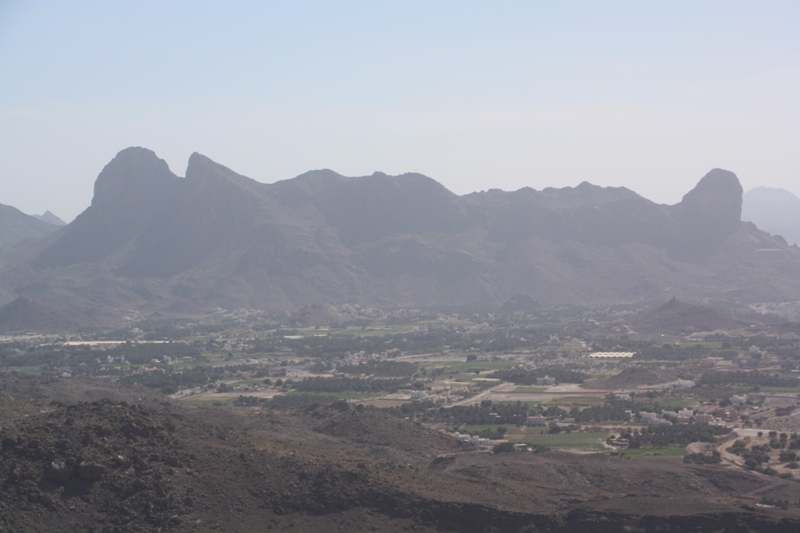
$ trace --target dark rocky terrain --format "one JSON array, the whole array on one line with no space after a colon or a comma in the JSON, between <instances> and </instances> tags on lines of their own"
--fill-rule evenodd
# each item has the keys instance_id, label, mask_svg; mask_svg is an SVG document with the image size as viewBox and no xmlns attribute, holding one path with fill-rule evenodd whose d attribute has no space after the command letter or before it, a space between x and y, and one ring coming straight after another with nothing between
<instances>
[{"instance_id":1,"label":"dark rocky terrain","mask_svg":"<svg viewBox=\"0 0 800 533\"><path fill-rule=\"evenodd\" d=\"M455 439L375 410L340 403L293 413L180 407L134 389L104 387L98 383L63 379L60 384L36 383L37 378L3 374L0 398L0 525L3 531L376 531L577 532L658 531L791 532L800 527L798 511L755 506L762 497L796 501L800 498L800 484L720 466L690 466L671 460L625 461L607 454L581 455L550 452L493 454L475 452ZM91 390L93 401L75 401Z\"/></svg>"},{"instance_id":2,"label":"dark rocky terrain","mask_svg":"<svg viewBox=\"0 0 800 533\"><path fill-rule=\"evenodd\" d=\"M164 316L198 315L215 308L244 308L294 312L306 306L349 303L372 306L478 305L498 306L516 296L543 304L642 303L662 302L674 295L690 302L724 301L733 305L800 298L800 249L741 221L742 189L734 173L713 169L676 206L658 205L625 188L601 188L585 182L574 188L484 192L458 197L430 178L417 174L348 178L324 169L269 185L246 178L196 153L190 159L185 178L177 177L152 151L133 147L120 152L98 175L92 205L70 224L38 242L17 248L12 257L0 257L0 305L24 296L40 304L74 309L109 319L131 312Z\"/></svg>"}]
</instances>

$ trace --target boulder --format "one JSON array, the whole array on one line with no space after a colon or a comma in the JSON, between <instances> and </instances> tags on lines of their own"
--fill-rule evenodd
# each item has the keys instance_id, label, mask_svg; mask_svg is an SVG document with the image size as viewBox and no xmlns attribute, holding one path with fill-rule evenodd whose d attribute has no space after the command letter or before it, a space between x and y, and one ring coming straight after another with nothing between
<instances>
[{"instance_id":1,"label":"boulder","mask_svg":"<svg viewBox=\"0 0 800 533\"><path fill-rule=\"evenodd\" d=\"M44 477L49 480L59 484L64 484L71 478L74 471L73 467L68 465L63 462L58 462L54 461L45 469Z\"/></svg>"},{"instance_id":2,"label":"boulder","mask_svg":"<svg viewBox=\"0 0 800 533\"><path fill-rule=\"evenodd\" d=\"M78 473L81 478L90 481L95 481L101 477L105 472L105 467L96 463L88 461L82 461L78 467Z\"/></svg>"}]
</instances>

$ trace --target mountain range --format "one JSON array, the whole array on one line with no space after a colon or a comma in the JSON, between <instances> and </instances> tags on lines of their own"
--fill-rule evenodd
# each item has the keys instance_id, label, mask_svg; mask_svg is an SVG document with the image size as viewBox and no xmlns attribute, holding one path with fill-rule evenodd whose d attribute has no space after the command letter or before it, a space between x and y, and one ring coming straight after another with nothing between
<instances>
[{"instance_id":1,"label":"mountain range","mask_svg":"<svg viewBox=\"0 0 800 533\"><path fill-rule=\"evenodd\" d=\"M754 222L758 227L770 233L783 236L789 244L800 244L800 198L785 189L766 187L757 187L748 191L744 194L742 216L743 220Z\"/></svg>"},{"instance_id":2,"label":"mountain range","mask_svg":"<svg viewBox=\"0 0 800 533\"><path fill-rule=\"evenodd\" d=\"M38 239L56 231L65 224L48 211L43 216L30 216L11 206L0 204L0 248L12 247L28 239Z\"/></svg>"},{"instance_id":3,"label":"mountain range","mask_svg":"<svg viewBox=\"0 0 800 533\"><path fill-rule=\"evenodd\" d=\"M244 177L196 152L190 158L184 178L178 177L151 150L135 147L122 150L98 175L91 205L72 222L61 228L48 224L37 239L20 242L0 254L0 306L24 297L53 309L76 309L101 321L132 313L172 316L197 315L218 307L292 311L311 304L348 303L369 306L483 305L496 307L521 294L543 304L663 302L675 296L687 301L741 303L780 301L800 297L800 249L741 220L743 189L734 173L714 168L677 205L658 205L625 188L599 187L586 182L575 187L482 192L458 196L430 178L417 174L346 177L329 170L317 170L269 185Z\"/></svg>"},{"instance_id":4,"label":"mountain range","mask_svg":"<svg viewBox=\"0 0 800 533\"><path fill-rule=\"evenodd\" d=\"M67 224L64 221L50 211L49 210L40 215L31 215L35 218L42 221L52 225L59 226L63 226Z\"/></svg>"}]
</instances>

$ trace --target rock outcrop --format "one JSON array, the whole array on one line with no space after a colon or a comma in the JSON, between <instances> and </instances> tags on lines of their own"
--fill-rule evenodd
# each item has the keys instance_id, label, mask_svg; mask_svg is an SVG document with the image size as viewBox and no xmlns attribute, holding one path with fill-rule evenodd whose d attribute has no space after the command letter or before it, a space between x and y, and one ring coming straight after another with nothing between
<instances>
[{"instance_id":1,"label":"rock outcrop","mask_svg":"<svg viewBox=\"0 0 800 533\"><path fill-rule=\"evenodd\" d=\"M695 188L684 196L681 203L674 207L679 222L677 238L672 251L679 258L692 261L703 261L713 254L741 224L742 200L743 190L735 174L721 169L713 169L701 179Z\"/></svg>"}]
</instances>

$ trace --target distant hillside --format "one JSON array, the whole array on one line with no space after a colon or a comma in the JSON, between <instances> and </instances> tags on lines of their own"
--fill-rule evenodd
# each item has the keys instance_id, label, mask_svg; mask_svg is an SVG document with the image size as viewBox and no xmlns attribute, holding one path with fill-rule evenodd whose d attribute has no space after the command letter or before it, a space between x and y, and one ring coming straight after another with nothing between
<instances>
[{"instance_id":1,"label":"distant hillside","mask_svg":"<svg viewBox=\"0 0 800 533\"><path fill-rule=\"evenodd\" d=\"M608 390L633 389L645 385L653 385L666 383L674 381L678 379L678 374L662 369L654 369L638 366L623 370L618 374L612 377L595 379L585 382L584 386L595 388Z\"/></svg>"},{"instance_id":2,"label":"distant hillside","mask_svg":"<svg viewBox=\"0 0 800 533\"><path fill-rule=\"evenodd\" d=\"M48 210L41 215L31 215L35 218L44 222L57 226L64 226L67 224L63 220L58 217Z\"/></svg>"},{"instance_id":3,"label":"distant hillside","mask_svg":"<svg viewBox=\"0 0 800 533\"><path fill-rule=\"evenodd\" d=\"M775 235L780 235L790 244L800 244L800 198L785 189L764 187L758 187L746 192L743 197L742 220L753 222L761 229Z\"/></svg>"},{"instance_id":4,"label":"distant hillside","mask_svg":"<svg viewBox=\"0 0 800 533\"><path fill-rule=\"evenodd\" d=\"M107 324L106 320L92 313L76 309L68 309L33 301L24 297L20 297L0 308L0 333L8 333L37 332L44 333L71 330L79 328L92 324L98 327Z\"/></svg>"},{"instance_id":5,"label":"distant hillside","mask_svg":"<svg viewBox=\"0 0 800 533\"><path fill-rule=\"evenodd\" d=\"M800 251L741 220L742 190L735 174L714 168L676 206L658 205L625 188L600 187L584 182L574 188L485 192L457 196L429 177L418 174L345 177L329 170L317 170L274 184L259 183L195 153L190 157L185 179L177 176L150 149L130 148L119 153L98 176L91 206L55 235L19 253L12 266L0 271L0 295L24 295L40 303L94 310L98 313L158 312L165 316L194 315L216 308L250 308L294 312L304 307L348 304L384 307L443 305L517 306L526 305L657 302L675 295L688 302L711 298L746 303L800 298ZM526 303L512 299L527 294Z\"/></svg>"},{"instance_id":6,"label":"distant hillside","mask_svg":"<svg viewBox=\"0 0 800 533\"><path fill-rule=\"evenodd\" d=\"M702 332L720 330L732 330L747 327L748 323L735 317L704 305L695 305L679 301L674 298L655 309L637 316L629 322L630 327L639 334L668 334L677 335L695 332Z\"/></svg>"},{"instance_id":7,"label":"distant hillside","mask_svg":"<svg viewBox=\"0 0 800 533\"><path fill-rule=\"evenodd\" d=\"M498 312L507 314L520 313L534 313L540 309L541 305L528 295L517 294L513 296L505 302L498 308Z\"/></svg>"},{"instance_id":8,"label":"distant hillside","mask_svg":"<svg viewBox=\"0 0 800 533\"><path fill-rule=\"evenodd\" d=\"M34 239L46 236L58 230L59 227L26 214L13 207L0 204L0 248L13 246L27 239Z\"/></svg>"}]
</instances>

